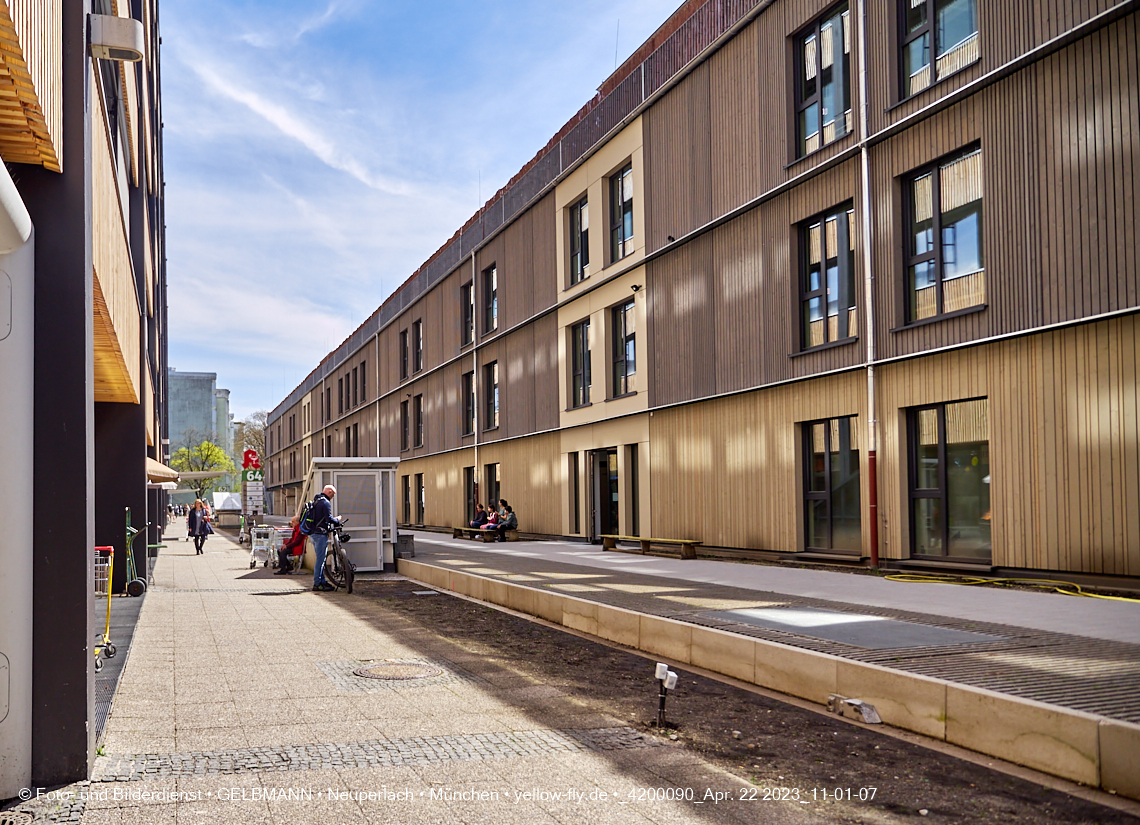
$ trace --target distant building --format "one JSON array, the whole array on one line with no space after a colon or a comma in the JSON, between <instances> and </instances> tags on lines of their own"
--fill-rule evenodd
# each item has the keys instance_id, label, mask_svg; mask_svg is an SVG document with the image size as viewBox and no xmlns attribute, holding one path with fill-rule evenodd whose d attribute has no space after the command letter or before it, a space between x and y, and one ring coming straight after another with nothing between
<instances>
[{"instance_id":1,"label":"distant building","mask_svg":"<svg viewBox=\"0 0 1140 825\"><path fill-rule=\"evenodd\" d=\"M169 426L172 454L182 447L195 446L205 439L217 444L232 458L234 446L234 416L230 411L229 390L217 388L217 373L208 372L181 372L169 367ZM217 486L232 490L236 482L234 478L227 476Z\"/></svg>"}]
</instances>

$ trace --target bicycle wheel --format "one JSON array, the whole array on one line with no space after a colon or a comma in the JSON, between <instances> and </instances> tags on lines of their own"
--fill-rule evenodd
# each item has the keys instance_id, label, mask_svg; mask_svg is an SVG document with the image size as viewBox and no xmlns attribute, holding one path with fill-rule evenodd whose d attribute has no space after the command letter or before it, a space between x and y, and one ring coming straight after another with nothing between
<instances>
[{"instance_id":1,"label":"bicycle wheel","mask_svg":"<svg viewBox=\"0 0 1140 825\"><path fill-rule=\"evenodd\" d=\"M334 534L330 539L325 561L325 579L336 588L345 588L345 568L342 561L343 555L340 545Z\"/></svg>"},{"instance_id":2,"label":"bicycle wheel","mask_svg":"<svg viewBox=\"0 0 1140 825\"><path fill-rule=\"evenodd\" d=\"M353 592L354 572L354 564L348 559L346 551L342 547L338 545L338 551L342 558L341 563L345 572L346 592L350 594Z\"/></svg>"}]
</instances>

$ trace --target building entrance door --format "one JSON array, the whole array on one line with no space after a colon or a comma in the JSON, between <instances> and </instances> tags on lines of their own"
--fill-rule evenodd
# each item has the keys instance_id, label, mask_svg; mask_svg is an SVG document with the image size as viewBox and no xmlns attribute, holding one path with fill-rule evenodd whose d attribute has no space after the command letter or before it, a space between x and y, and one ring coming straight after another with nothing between
<instances>
[{"instance_id":1,"label":"building entrance door","mask_svg":"<svg viewBox=\"0 0 1140 825\"><path fill-rule=\"evenodd\" d=\"M618 454L616 448L593 451L591 464L592 476L593 531L592 540L596 543L600 542L599 536L619 534L619 495L618 472Z\"/></svg>"}]
</instances>

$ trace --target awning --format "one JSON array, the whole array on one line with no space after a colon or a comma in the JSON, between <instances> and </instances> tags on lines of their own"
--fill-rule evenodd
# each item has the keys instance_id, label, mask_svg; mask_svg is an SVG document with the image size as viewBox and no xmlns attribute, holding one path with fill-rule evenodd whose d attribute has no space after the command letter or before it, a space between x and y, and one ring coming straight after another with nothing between
<instances>
[{"instance_id":1,"label":"awning","mask_svg":"<svg viewBox=\"0 0 1140 825\"><path fill-rule=\"evenodd\" d=\"M148 481L155 482L175 482L179 480L179 473L175 470L147 456L146 463Z\"/></svg>"}]
</instances>

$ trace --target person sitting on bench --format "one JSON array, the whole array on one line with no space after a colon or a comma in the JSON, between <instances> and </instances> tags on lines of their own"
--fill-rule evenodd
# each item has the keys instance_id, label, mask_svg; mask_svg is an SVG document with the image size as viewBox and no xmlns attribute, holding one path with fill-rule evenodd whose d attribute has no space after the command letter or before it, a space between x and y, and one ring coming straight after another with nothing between
<instances>
[{"instance_id":1,"label":"person sitting on bench","mask_svg":"<svg viewBox=\"0 0 1140 825\"><path fill-rule=\"evenodd\" d=\"M300 528L299 518L295 515L290 522L293 529L292 535L278 550L278 569L274 575L287 575L292 573L292 556L303 554L307 536L301 533Z\"/></svg>"},{"instance_id":2,"label":"person sitting on bench","mask_svg":"<svg viewBox=\"0 0 1140 825\"><path fill-rule=\"evenodd\" d=\"M508 530L518 530L518 520L511 507L508 504L505 508L505 515L494 528L498 531L498 540L502 542L506 542L507 538L506 534Z\"/></svg>"},{"instance_id":3,"label":"person sitting on bench","mask_svg":"<svg viewBox=\"0 0 1140 825\"><path fill-rule=\"evenodd\" d=\"M483 505L479 503L476 510L474 519L468 523L471 528L481 528L487 521L487 512Z\"/></svg>"}]
</instances>

